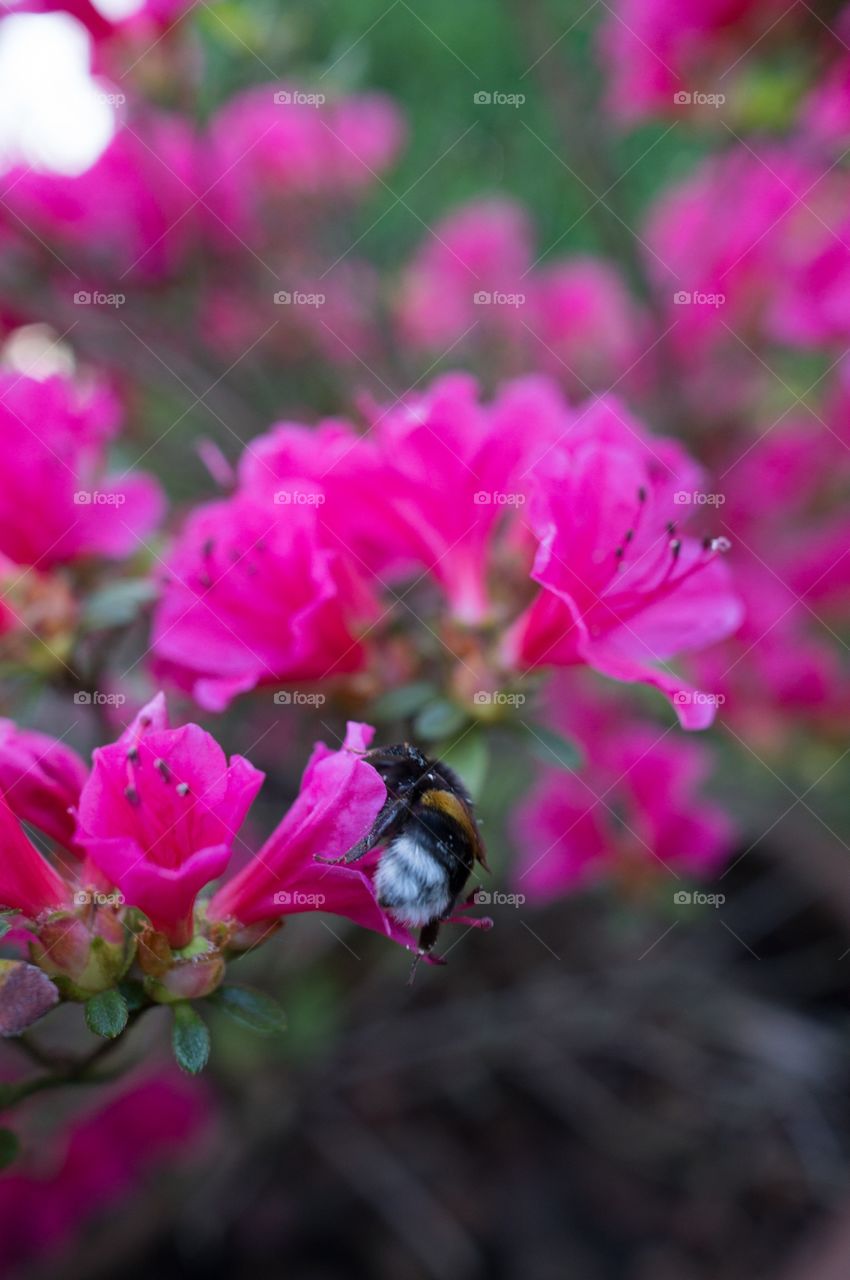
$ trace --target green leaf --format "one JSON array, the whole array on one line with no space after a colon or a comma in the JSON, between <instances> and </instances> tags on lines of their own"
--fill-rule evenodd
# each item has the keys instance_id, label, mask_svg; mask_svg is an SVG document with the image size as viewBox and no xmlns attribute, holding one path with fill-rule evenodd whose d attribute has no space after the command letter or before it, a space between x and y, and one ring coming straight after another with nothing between
<instances>
[{"instance_id":1,"label":"green leaf","mask_svg":"<svg viewBox=\"0 0 850 1280\"><path fill-rule=\"evenodd\" d=\"M12 922L16 913L14 912L0 912L0 940L11 930Z\"/></svg>"},{"instance_id":2,"label":"green leaf","mask_svg":"<svg viewBox=\"0 0 850 1280\"><path fill-rule=\"evenodd\" d=\"M85 1019L88 1027L95 1034L107 1039L115 1039L124 1031L128 1020L128 1008L127 1003L120 991L112 989L97 994L89 998L85 1004Z\"/></svg>"},{"instance_id":3,"label":"green leaf","mask_svg":"<svg viewBox=\"0 0 850 1280\"><path fill-rule=\"evenodd\" d=\"M180 1002L173 1005L172 1047L178 1066L185 1072L192 1075L199 1074L207 1064L210 1051L210 1039L208 1030L202 1018L187 1002Z\"/></svg>"},{"instance_id":4,"label":"green leaf","mask_svg":"<svg viewBox=\"0 0 850 1280\"><path fill-rule=\"evenodd\" d=\"M473 799L477 799L482 792L489 762L489 745L486 733L478 729L473 729L457 742L449 745L444 750L438 750L439 759L453 769L460 777Z\"/></svg>"},{"instance_id":5,"label":"green leaf","mask_svg":"<svg viewBox=\"0 0 850 1280\"><path fill-rule=\"evenodd\" d=\"M550 766L557 766L570 770L576 770L582 766L583 758L580 751L574 742L544 725L521 722L529 748L542 762Z\"/></svg>"},{"instance_id":6,"label":"green leaf","mask_svg":"<svg viewBox=\"0 0 850 1280\"><path fill-rule=\"evenodd\" d=\"M414 723L414 732L419 739L428 742L432 742L455 736L468 722L467 712L445 699L439 698L433 701L420 712Z\"/></svg>"},{"instance_id":7,"label":"green leaf","mask_svg":"<svg viewBox=\"0 0 850 1280\"><path fill-rule=\"evenodd\" d=\"M11 1131L5 1128L0 1128L0 1170L7 1168L17 1157L20 1151L20 1145L17 1136Z\"/></svg>"},{"instance_id":8,"label":"green leaf","mask_svg":"<svg viewBox=\"0 0 850 1280\"><path fill-rule=\"evenodd\" d=\"M145 578L114 582L94 593L87 600L82 620L84 628L91 631L108 629L127 625L134 621L140 610L154 599L157 593L157 585L150 579Z\"/></svg>"},{"instance_id":9,"label":"green leaf","mask_svg":"<svg viewBox=\"0 0 850 1280\"><path fill-rule=\"evenodd\" d=\"M278 1034L286 1030L286 1016L283 1010L273 998L262 992L250 988L235 986L226 986L219 989L210 999L237 1022L259 1034L266 1035Z\"/></svg>"},{"instance_id":10,"label":"green leaf","mask_svg":"<svg viewBox=\"0 0 850 1280\"><path fill-rule=\"evenodd\" d=\"M370 709L371 718L382 721L406 719L419 711L436 696L437 691L435 686L425 681L417 681L389 690L377 699Z\"/></svg>"}]
</instances>

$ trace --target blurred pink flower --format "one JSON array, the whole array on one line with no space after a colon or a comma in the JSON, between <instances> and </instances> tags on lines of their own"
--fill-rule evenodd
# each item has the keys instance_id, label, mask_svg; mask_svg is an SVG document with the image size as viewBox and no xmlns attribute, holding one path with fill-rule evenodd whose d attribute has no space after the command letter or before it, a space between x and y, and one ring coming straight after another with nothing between
<instances>
[{"instance_id":1,"label":"blurred pink flower","mask_svg":"<svg viewBox=\"0 0 850 1280\"><path fill-rule=\"evenodd\" d=\"M230 859L233 843L265 776L240 755L227 759L215 740L193 723L174 730L168 727L165 701L161 693L143 710L116 743L94 751L91 775L82 789L78 809L77 842L108 879L120 889L128 904L139 907L176 948L185 946L192 938L194 902L200 890L223 873Z\"/></svg>"},{"instance_id":2,"label":"blurred pink flower","mask_svg":"<svg viewBox=\"0 0 850 1280\"><path fill-rule=\"evenodd\" d=\"M178 117L148 112L119 125L113 139L91 167L75 176L17 168L2 176L2 211L12 231L20 232L22 225L55 248L60 258L68 256L79 269L76 293L90 294L94 289L118 294L134 280L157 281L182 266L197 234L195 210L197 195L195 176L197 143L190 123Z\"/></svg>"},{"instance_id":3,"label":"blurred pink flower","mask_svg":"<svg viewBox=\"0 0 850 1280\"><path fill-rule=\"evenodd\" d=\"M242 240L256 246L279 234L281 211L310 197L354 196L377 180L379 175L393 163L404 139L404 123L393 101L375 93L326 102L323 94L307 91L296 85L281 82L254 86L236 95L217 109L206 129L201 160L207 229L213 242L238 252Z\"/></svg>"},{"instance_id":4,"label":"blurred pink flower","mask_svg":"<svg viewBox=\"0 0 850 1280\"><path fill-rule=\"evenodd\" d=\"M81 789L88 775L88 768L74 750L47 734L20 728L12 720L0 719L0 791L16 816L38 828L68 850L73 852L74 818L70 811L77 803Z\"/></svg>"},{"instance_id":5,"label":"blurred pink flower","mask_svg":"<svg viewBox=\"0 0 850 1280\"><path fill-rule=\"evenodd\" d=\"M410 935L379 906L373 882L375 857L359 862L356 866L328 865L316 861L317 854L324 858L340 857L355 845L369 829L386 799L386 788L377 771L360 758L372 740L374 728L349 721L342 749L333 750L318 742L304 773L297 799L254 858L215 894L206 912L211 920L235 920L246 926L308 911L321 911L347 917L359 925L385 935L405 946L411 945Z\"/></svg>"},{"instance_id":6,"label":"blurred pink flower","mask_svg":"<svg viewBox=\"0 0 850 1280\"><path fill-rule=\"evenodd\" d=\"M418 348L444 348L478 326L500 335L523 336L519 307L493 300L493 294L513 295L527 290L522 281L532 265L532 238L529 218L521 205L507 199L488 198L469 202L435 223L403 276L398 312L404 339Z\"/></svg>"},{"instance_id":7,"label":"blurred pink flower","mask_svg":"<svg viewBox=\"0 0 850 1280\"><path fill-rule=\"evenodd\" d=\"M558 726L577 739L586 752L586 765L577 773L548 768L518 808L512 822L514 841L521 854L513 876L515 887L534 900L548 900L608 874L630 881L667 872L705 877L715 871L730 853L735 838L732 825L723 811L697 794L710 768L711 755L701 742L669 737L669 732L624 711L617 699L591 693L586 682L559 676L550 688L549 698Z\"/></svg>"},{"instance_id":8,"label":"blurred pink flower","mask_svg":"<svg viewBox=\"0 0 850 1280\"><path fill-rule=\"evenodd\" d=\"M17 910L32 921L44 912L70 904L72 891L70 885L37 850L24 833L19 821L4 798L0 795L0 897L0 908Z\"/></svg>"},{"instance_id":9,"label":"blurred pink flower","mask_svg":"<svg viewBox=\"0 0 850 1280\"><path fill-rule=\"evenodd\" d=\"M137 1195L154 1170L194 1153L212 1116L210 1099L196 1080L188 1081L175 1070L167 1070L143 1075L112 1090L111 1096L72 1120L66 1132L55 1137L46 1150L43 1140L33 1144L39 1154L17 1165L0 1180L0 1236L3 1240L5 1264L17 1267L67 1246L91 1219Z\"/></svg>"},{"instance_id":10,"label":"blurred pink flower","mask_svg":"<svg viewBox=\"0 0 850 1280\"><path fill-rule=\"evenodd\" d=\"M531 577L544 588L508 637L507 657L519 666L586 664L617 680L646 682L659 688L672 700L683 727L697 729L712 723L715 702L659 666L684 650L702 648L736 631L743 613L727 571L717 557L727 540L687 535L680 526L702 486L699 473L678 445L668 441L652 441L612 396L585 409L575 430L534 469L536 489L527 518L539 541Z\"/></svg>"},{"instance_id":11,"label":"blurred pink flower","mask_svg":"<svg viewBox=\"0 0 850 1280\"><path fill-rule=\"evenodd\" d=\"M579 256L541 269L535 273L530 291L529 339L533 364L568 382L570 389L581 395L593 388L602 388L621 378L639 358L646 326L645 321L617 270L603 260Z\"/></svg>"},{"instance_id":12,"label":"blurred pink flower","mask_svg":"<svg viewBox=\"0 0 850 1280\"><path fill-rule=\"evenodd\" d=\"M3 0L0 4L0 17L4 14L66 12L83 24L97 42L117 34L131 33L139 39L146 34L152 39L156 37L157 28L166 27L181 17L192 5L192 0L140 0L125 13L107 4L99 4L92 0Z\"/></svg>"},{"instance_id":13,"label":"blurred pink flower","mask_svg":"<svg viewBox=\"0 0 850 1280\"><path fill-rule=\"evenodd\" d=\"M280 491L247 492L195 509L180 533L170 557L161 600L154 615L153 644L158 669L191 690L198 703L211 710L222 710L237 694L271 682L322 679L334 673L356 671L364 662L364 649L356 633L375 611L373 602L323 528L319 493L297 482Z\"/></svg>"},{"instance_id":14,"label":"blurred pink flower","mask_svg":"<svg viewBox=\"0 0 850 1280\"><path fill-rule=\"evenodd\" d=\"M670 338L686 368L698 363L720 344L754 364L748 344L758 345L765 335L783 341L807 343L823 335L826 320L813 321L814 302L805 295L808 288L835 292L834 303L826 293L825 307L840 308L843 277L835 274L850 246L844 229L850 185L844 172L798 147L775 144L758 148L742 146L706 160L683 182L664 191L649 213L645 237L650 251L646 260L672 328ZM718 216L718 210L734 210L734 216Z\"/></svg>"},{"instance_id":15,"label":"blurred pink flower","mask_svg":"<svg viewBox=\"0 0 850 1280\"><path fill-rule=\"evenodd\" d=\"M118 425L119 413L113 395L101 386L81 387L68 378L56 376L40 381L10 372L0 373L0 451L16 460L14 467L5 467L0 478L0 552L20 564L37 565L41 570L88 555L122 557L138 549L140 535L147 534L160 518L164 503L157 483L142 471L118 477L104 473L104 448Z\"/></svg>"},{"instance_id":16,"label":"blurred pink flower","mask_svg":"<svg viewBox=\"0 0 850 1280\"><path fill-rule=\"evenodd\" d=\"M769 29L773 31L784 16L794 23L794 7L783 0L618 0L607 9L599 35L600 52L609 79L608 100L611 110L629 124L654 113L671 114L676 106L676 93L728 88L724 78Z\"/></svg>"}]
</instances>

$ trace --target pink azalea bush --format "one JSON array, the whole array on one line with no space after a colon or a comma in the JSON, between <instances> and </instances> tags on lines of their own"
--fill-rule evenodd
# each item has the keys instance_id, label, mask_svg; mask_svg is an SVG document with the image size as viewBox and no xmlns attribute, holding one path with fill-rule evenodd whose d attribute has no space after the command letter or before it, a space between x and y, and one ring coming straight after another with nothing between
<instances>
[{"instance_id":1,"label":"pink azalea bush","mask_svg":"<svg viewBox=\"0 0 850 1280\"><path fill-rule=\"evenodd\" d=\"M845 737L848 713L850 366L850 245L846 9L828 27L775 0L615 0L592 18L603 84L578 123L557 116L579 85L554 78L551 104L566 158L558 168L573 225L537 241L549 218L535 184L454 185L425 225L413 186L394 171L409 137L402 104L370 87L368 66L302 70L299 22L283 23L291 72L273 83L239 68L217 95L211 39L180 0L149 0L131 17L108 16L82 1L18 7L72 12L93 34L98 85L113 101L111 141L77 176L17 163L0 176L0 678L8 696L0 726L0 1036L13 1039L64 1001L84 1005L87 1032L116 1041L152 1010L167 1007L177 1061L197 1073L210 1049L203 1016L215 1008L263 1030L280 1030L266 945L294 917L324 912L418 954L417 944L379 899L384 845L345 865L391 797L368 751L404 741L453 769L478 805L497 875L534 905L593 888L652 921L667 888L718 875L750 835L736 762L761 758L770 774L820 769L820 756ZM0 1203L0 1230L16 1258L33 1231L65 1239L80 1182L94 1205L109 1203L104 1181L82 1167L87 1142L120 1190L171 1148L153 1120L134 1157L91 1117L57 1154L51 1173L27 1162ZM0 1082L0 1105L12 1107L44 1083L21 1076ZM89 1060L67 1058L48 1081L92 1081ZM34 1185L49 1186L54 1208L15 1218ZM188 1140L195 1131L187 1114L162 1094L162 1112ZM131 1137L145 1128L146 1101L114 1122ZM711 728L726 766L714 780L712 743L680 731ZM516 119L532 150L542 139L531 112ZM463 135L433 164L466 164ZM262 40L246 10L235 44ZM620 134L656 115L671 119L631 139ZM242 963L257 976L257 992L232 982ZM546 49L549 70L573 40ZM496 103L486 125L503 141ZM412 128L412 168L423 157Z\"/></svg>"}]
</instances>

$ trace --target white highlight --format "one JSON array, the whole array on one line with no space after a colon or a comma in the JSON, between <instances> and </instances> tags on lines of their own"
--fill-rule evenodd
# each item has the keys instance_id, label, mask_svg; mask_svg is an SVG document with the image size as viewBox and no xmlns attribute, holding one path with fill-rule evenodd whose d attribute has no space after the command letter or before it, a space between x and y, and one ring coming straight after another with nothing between
<instances>
[{"instance_id":1,"label":"white highlight","mask_svg":"<svg viewBox=\"0 0 850 1280\"><path fill-rule=\"evenodd\" d=\"M0 169L6 170L18 164L74 176L91 167L115 133L115 111L109 100L110 86L91 77L91 37L79 22L66 13L18 14L0 20Z\"/></svg>"}]
</instances>

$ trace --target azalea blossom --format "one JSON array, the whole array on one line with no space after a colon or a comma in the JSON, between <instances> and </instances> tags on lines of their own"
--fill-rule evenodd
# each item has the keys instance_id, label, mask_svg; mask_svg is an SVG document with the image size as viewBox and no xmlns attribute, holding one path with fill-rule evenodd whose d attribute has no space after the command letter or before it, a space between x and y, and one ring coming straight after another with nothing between
<instances>
[{"instance_id":1,"label":"azalea blossom","mask_svg":"<svg viewBox=\"0 0 850 1280\"><path fill-rule=\"evenodd\" d=\"M154 617L153 644L159 670L190 689L200 704L215 711L224 708L234 696L263 684L313 680L362 667L365 654L357 633L369 623L376 607L366 586L361 585L333 539L323 530L320 504L308 500L316 495L299 485L260 495L248 492L198 508L189 518L170 554L160 603Z\"/></svg>"},{"instance_id":2,"label":"azalea blossom","mask_svg":"<svg viewBox=\"0 0 850 1280\"><path fill-rule=\"evenodd\" d=\"M195 899L202 888L220 876L228 865L237 833L265 777L240 755L227 759L216 741L194 724L169 729L164 698L160 695L138 715L115 744L95 750L91 772L79 796L76 840L112 885L117 885L127 902L140 908L175 947L185 946L193 937Z\"/></svg>"},{"instance_id":3,"label":"azalea blossom","mask_svg":"<svg viewBox=\"0 0 850 1280\"><path fill-rule=\"evenodd\" d=\"M734 828L722 808L699 795L711 765L708 750L699 741L684 741L627 711L613 698L591 690L586 681L559 675L552 688L549 705L555 708L554 719L582 745L587 760L580 772L546 769L517 809L511 824L519 858L513 874L514 885L533 900L549 900L603 878L618 880L627 888L664 877L707 876L717 871L733 848Z\"/></svg>"},{"instance_id":4,"label":"azalea blossom","mask_svg":"<svg viewBox=\"0 0 850 1280\"><path fill-rule=\"evenodd\" d=\"M209 920L233 920L243 925L268 922L293 914L319 910L346 917L361 926L386 935L408 947L411 935L394 922L379 904L374 884L375 859L352 866L319 864L315 857L334 858L351 849L372 825L386 798L386 788L377 771L361 758L374 736L373 727L349 722L342 749L333 751L322 743L317 744L306 769L295 802L253 859L214 895L207 910Z\"/></svg>"},{"instance_id":5,"label":"azalea blossom","mask_svg":"<svg viewBox=\"0 0 850 1280\"><path fill-rule=\"evenodd\" d=\"M107 1212L120 1212L155 1170L172 1170L174 1163L197 1148L213 1119L211 1101L197 1081L189 1082L175 1070L157 1068L116 1085L93 1106L89 1106L45 1142L39 1142L38 1158L20 1164L0 1178L0 1226L7 1265L19 1266L52 1256L56 1261L84 1223Z\"/></svg>"},{"instance_id":6,"label":"azalea blossom","mask_svg":"<svg viewBox=\"0 0 850 1280\"><path fill-rule=\"evenodd\" d=\"M74 852L73 835L75 820L70 810L78 803L80 791L88 776L87 767L79 755L66 744L46 734L21 728L8 718L0 721L0 790L8 806L17 817L34 825L70 852Z\"/></svg>"},{"instance_id":7,"label":"azalea blossom","mask_svg":"<svg viewBox=\"0 0 850 1280\"><path fill-rule=\"evenodd\" d=\"M78 267L72 289L63 281L70 302L72 293L90 299L93 291L125 297L131 282L161 280L183 265L197 235L197 199L203 192L196 187L196 139L192 126L182 118L146 110L137 118L132 115L125 128L120 121L112 140L91 167L73 176L16 167L0 179L4 222L11 234L10 251L20 256L23 227L31 230L39 239L57 246L59 256Z\"/></svg>"},{"instance_id":8,"label":"azalea blossom","mask_svg":"<svg viewBox=\"0 0 850 1280\"><path fill-rule=\"evenodd\" d=\"M404 135L403 121L395 104L378 94L359 95L328 101L325 94L287 81L254 86L226 100L208 123L198 162L203 178L205 222L211 242L238 253L244 240L259 246L276 237L275 223L283 215L290 219L300 217L299 204L322 197L352 197L372 185L398 154Z\"/></svg>"},{"instance_id":9,"label":"azalea blossom","mask_svg":"<svg viewBox=\"0 0 850 1280\"><path fill-rule=\"evenodd\" d=\"M675 95L684 93L689 103L693 85L713 84L722 80L766 33L773 32L783 18L793 31L795 14L783 0L651 0L617 0L607 11L599 35L599 49L609 78L608 93L610 107L617 116L630 123L652 113L670 114L681 100Z\"/></svg>"},{"instance_id":10,"label":"azalea blossom","mask_svg":"<svg viewBox=\"0 0 850 1280\"><path fill-rule=\"evenodd\" d=\"M8 371L0 373L0 444L7 456L15 455L15 468L5 468L0 479L0 553L19 564L36 566L43 570L87 556L123 557L138 549L139 542L158 522L164 506L158 483L143 472L121 475L110 475L105 468L105 448L119 426L120 414L115 397L101 384L86 385L58 375L39 380Z\"/></svg>"},{"instance_id":11,"label":"azalea blossom","mask_svg":"<svg viewBox=\"0 0 850 1280\"><path fill-rule=\"evenodd\" d=\"M24 833L19 821L4 798L0 795L0 838L2 842L2 854L0 858L0 909L19 911L28 919L35 919L44 913L69 905L72 899L72 886L35 847Z\"/></svg>"}]
</instances>

